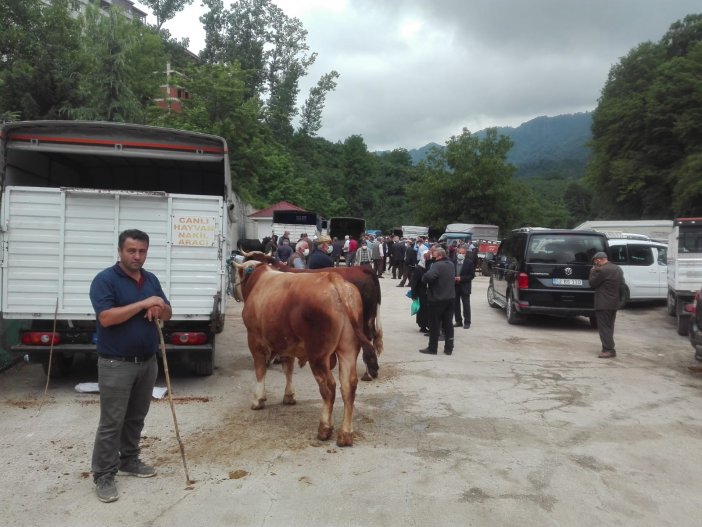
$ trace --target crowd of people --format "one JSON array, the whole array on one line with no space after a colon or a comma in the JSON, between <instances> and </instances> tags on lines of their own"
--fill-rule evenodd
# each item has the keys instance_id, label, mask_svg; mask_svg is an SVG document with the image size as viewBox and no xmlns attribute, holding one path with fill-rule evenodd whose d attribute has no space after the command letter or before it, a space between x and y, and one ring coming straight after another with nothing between
<instances>
[{"instance_id":1,"label":"crowd of people","mask_svg":"<svg viewBox=\"0 0 702 527\"><path fill-rule=\"evenodd\" d=\"M426 237L420 236L415 239L365 234L358 239L346 235L343 240L325 235L311 238L304 234L293 244L290 239L290 235L287 230L281 237L274 237L266 246L266 252L273 255L281 262L298 269L316 269L342 266L364 266L370 269L382 280L388 274L394 280L400 280L396 287L409 287L411 299L419 299L419 309L416 315L416 322L420 331L430 338L428 346L419 352L429 354L438 354L438 342L444 340L444 354L451 355L453 351L454 328L470 329L471 323L471 309L470 305L471 283L475 276L476 248L472 243L454 241L447 247L428 241Z\"/></svg>"}]
</instances>

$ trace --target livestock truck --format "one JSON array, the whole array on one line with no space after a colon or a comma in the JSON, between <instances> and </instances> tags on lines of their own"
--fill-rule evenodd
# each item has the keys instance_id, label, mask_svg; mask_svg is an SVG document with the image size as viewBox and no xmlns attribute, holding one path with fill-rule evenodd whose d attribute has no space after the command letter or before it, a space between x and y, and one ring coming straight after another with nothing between
<instances>
[{"instance_id":1,"label":"livestock truck","mask_svg":"<svg viewBox=\"0 0 702 527\"><path fill-rule=\"evenodd\" d=\"M667 308L669 315L676 317L677 332L681 335L687 335L689 330L690 314L685 308L686 304L693 302L695 294L702 284L702 218L679 218L674 220L673 227L668 239L667 266L667 281L668 285Z\"/></svg>"},{"instance_id":2,"label":"livestock truck","mask_svg":"<svg viewBox=\"0 0 702 527\"><path fill-rule=\"evenodd\" d=\"M197 375L209 375L214 371L215 335L222 331L227 297L227 257L235 240L234 195L232 191L226 142L220 137L169 129L118 123L63 121L8 122L0 130L0 309L3 325L19 325L19 341L9 348L31 362L41 363L47 375L51 349L51 376L66 374L76 356L96 357L95 316L89 297L89 287L96 273L116 262L118 234L134 227L150 234L150 246L145 268L156 273L172 305L173 315L163 328L167 356L191 367Z\"/></svg>"}]
</instances>

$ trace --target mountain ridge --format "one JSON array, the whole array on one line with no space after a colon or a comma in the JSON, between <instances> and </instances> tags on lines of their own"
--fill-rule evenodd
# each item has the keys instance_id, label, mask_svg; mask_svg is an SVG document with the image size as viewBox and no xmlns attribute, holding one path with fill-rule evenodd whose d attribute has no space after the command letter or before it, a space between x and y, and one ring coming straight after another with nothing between
<instances>
[{"instance_id":1,"label":"mountain ridge","mask_svg":"<svg viewBox=\"0 0 702 527\"><path fill-rule=\"evenodd\" d=\"M592 111L572 114L563 114L556 116L540 116L525 122L517 127L496 127L499 135L510 137L514 144L507 157L508 161L517 167L516 178L527 178L544 175L555 171L561 173L566 166L567 177L574 178L583 177L590 152L589 143L591 136ZM445 146L431 141L426 145L408 151L414 165L425 159L429 151L434 147L445 148ZM487 128L474 133L479 137L484 138Z\"/></svg>"}]
</instances>

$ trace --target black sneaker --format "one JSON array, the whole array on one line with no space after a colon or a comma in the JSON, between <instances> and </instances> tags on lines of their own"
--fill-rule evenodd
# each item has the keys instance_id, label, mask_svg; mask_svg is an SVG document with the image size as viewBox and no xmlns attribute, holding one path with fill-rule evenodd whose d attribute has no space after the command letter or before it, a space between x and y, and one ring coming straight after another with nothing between
<instances>
[{"instance_id":1,"label":"black sneaker","mask_svg":"<svg viewBox=\"0 0 702 527\"><path fill-rule=\"evenodd\" d=\"M122 465L119 470L119 474L134 476L144 478L152 477L156 475L156 470L151 466L144 463L139 459L135 459L127 462Z\"/></svg>"},{"instance_id":2,"label":"black sneaker","mask_svg":"<svg viewBox=\"0 0 702 527\"><path fill-rule=\"evenodd\" d=\"M105 474L101 476L95 481L96 487L96 493L99 500L103 502L108 503L118 500L118 493L114 475L110 473L111 474Z\"/></svg>"},{"instance_id":3,"label":"black sneaker","mask_svg":"<svg viewBox=\"0 0 702 527\"><path fill-rule=\"evenodd\" d=\"M444 354L449 355L449 356L452 355L452 351L454 351L449 349L444 349Z\"/></svg>"},{"instance_id":4,"label":"black sneaker","mask_svg":"<svg viewBox=\"0 0 702 527\"><path fill-rule=\"evenodd\" d=\"M463 329L470 329L471 325L470 323L464 323L463 325Z\"/></svg>"},{"instance_id":5,"label":"black sneaker","mask_svg":"<svg viewBox=\"0 0 702 527\"><path fill-rule=\"evenodd\" d=\"M423 348L425 349L420 349L419 352L425 354L429 354L436 355L437 353L437 351L436 350L432 350L429 348Z\"/></svg>"}]
</instances>

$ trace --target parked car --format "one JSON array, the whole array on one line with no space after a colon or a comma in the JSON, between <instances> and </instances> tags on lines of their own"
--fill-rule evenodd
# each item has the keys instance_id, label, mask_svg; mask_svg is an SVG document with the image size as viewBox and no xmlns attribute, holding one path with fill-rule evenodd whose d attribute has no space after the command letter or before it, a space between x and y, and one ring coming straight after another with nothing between
<instances>
[{"instance_id":1,"label":"parked car","mask_svg":"<svg viewBox=\"0 0 702 527\"><path fill-rule=\"evenodd\" d=\"M695 294L693 303L686 306L686 311L690 313L689 335L690 341L695 351L695 359L702 362L702 289Z\"/></svg>"},{"instance_id":2,"label":"parked car","mask_svg":"<svg viewBox=\"0 0 702 527\"><path fill-rule=\"evenodd\" d=\"M666 300L668 291L667 282L667 244L651 241L648 237L641 235L628 235L623 233L615 237L612 235L608 235L609 253L609 260L622 268L626 284L622 289L621 308L631 301L658 300Z\"/></svg>"},{"instance_id":3,"label":"parked car","mask_svg":"<svg viewBox=\"0 0 702 527\"><path fill-rule=\"evenodd\" d=\"M588 276L592 265L592 258L595 253L607 250L607 240L604 234L594 231L557 230L536 228L523 228L514 231L503 239L495 256L488 254L488 266L490 278L487 294L488 305L505 309L509 324L521 323L525 315L540 314L563 316L588 316L592 325L596 325L594 309L594 293L589 284Z\"/></svg>"}]
</instances>

